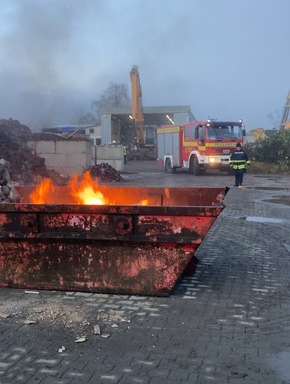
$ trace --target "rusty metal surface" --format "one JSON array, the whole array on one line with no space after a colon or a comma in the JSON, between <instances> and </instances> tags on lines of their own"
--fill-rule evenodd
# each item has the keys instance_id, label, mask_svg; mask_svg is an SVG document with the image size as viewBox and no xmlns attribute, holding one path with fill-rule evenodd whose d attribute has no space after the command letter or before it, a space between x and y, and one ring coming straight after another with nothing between
<instances>
[{"instance_id":1,"label":"rusty metal surface","mask_svg":"<svg viewBox=\"0 0 290 384\"><path fill-rule=\"evenodd\" d=\"M106 193L119 194L115 201L119 202L126 196L126 205L78 205L69 203L37 205L29 203L30 187L19 187L18 192L22 200L19 204L0 204L0 287L22 287L27 288L139 294L144 295L168 295L188 264L222 209L211 205L221 188L117 188L112 191L111 186ZM58 187L54 199L69 200L65 187ZM151 205L141 206L134 203L142 198L150 198Z\"/></svg>"},{"instance_id":2,"label":"rusty metal surface","mask_svg":"<svg viewBox=\"0 0 290 384\"><path fill-rule=\"evenodd\" d=\"M111 293L124 293L150 295L168 295L191 258L191 250L186 247L166 246L151 244L135 244L117 243L113 246L109 243L90 242L85 244L64 241L60 242L54 241L31 242L25 241L18 242L12 241L7 241L0 244L1 286L8 287L47 289L72 290Z\"/></svg>"}]
</instances>

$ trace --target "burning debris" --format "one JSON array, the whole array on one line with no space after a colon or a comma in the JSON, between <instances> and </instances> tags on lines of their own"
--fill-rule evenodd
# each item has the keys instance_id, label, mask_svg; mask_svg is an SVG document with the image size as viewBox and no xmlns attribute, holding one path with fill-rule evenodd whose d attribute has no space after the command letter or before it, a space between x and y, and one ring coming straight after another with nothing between
<instances>
[{"instance_id":1,"label":"burning debris","mask_svg":"<svg viewBox=\"0 0 290 384\"><path fill-rule=\"evenodd\" d=\"M71 202L75 204L96 205L102 205L107 204L107 201L103 194L98 190L98 182L92 179L88 170L80 177L74 175L68 182L68 194L65 198L69 198ZM49 178L44 178L46 179L41 180L38 186L32 192L29 197L30 201L34 204L45 204L55 202L54 197L56 197L57 202L61 202L57 192L56 187Z\"/></svg>"},{"instance_id":2,"label":"burning debris","mask_svg":"<svg viewBox=\"0 0 290 384\"><path fill-rule=\"evenodd\" d=\"M14 185L40 185L43 180L49 179L51 182L50 190L53 186L65 186L70 182L69 178L63 176L54 170L48 170L45 165L45 159L41 157L37 156L36 152L32 149L27 147L26 142L32 139L32 132L28 127L19 123L19 121L11 119L0 119L0 151L1 155L0 160L0 203L16 203L20 199L14 189ZM118 171L105 162L104 163L90 167L87 171L94 180L97 179L97 182L116 182L125 180L121 176ZM91 203L94 203L97 197L93 194ZM38 204L42 202L42 196L39 197Z\"/></svg>"},{"instance_id":3,"label":"burning debris","mask_svg":"<svg viewBox=\"0 0 290 384\"><path fill-rule=\"evenodd\" d=\"M89 171L83 172L82 178L78 178L77 176L72 177L72 178L69 182L68 187L69 185L70 194L74 200L77 204L96 205L103 205L108 203L108 200L104 196L98 189L98 183L94 182Z\"/></svg>"},{"instance_id":4,"label":"burning debris","mask_svg":"<svg viewBox=\"0 0 290 384\"><path fill-rule=\"evenodd\" d=\"M80 176L75 175L70 178L66 186L55 186L50 179L46 178L41 180L37 186L15 186L16 191L21 198L21 203L44 204L62 204L85 205L118 205L122 204L133 205L148 205L149 201L148 198L140 199L140 194L128 194L127 189L120 190L120 188L106 185L99 185L97 178L92 178L89 171L86 171ZM151 202L160 205L160 196L157 201L151 198Z\"/></svg>"}]
</instances>

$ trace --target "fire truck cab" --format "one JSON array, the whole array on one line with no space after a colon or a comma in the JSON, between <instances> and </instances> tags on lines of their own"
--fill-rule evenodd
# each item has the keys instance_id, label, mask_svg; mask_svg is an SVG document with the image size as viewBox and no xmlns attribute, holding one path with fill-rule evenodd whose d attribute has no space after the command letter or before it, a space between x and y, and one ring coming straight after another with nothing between
<instances>
[{"instance_id":1,"label":"fire truck cab","mask_svg":"<svg viewBox=\"0 0 290 384\"><path fill-rule=\"evenodd\" d=\"M197 121L191 122L181 125L162 126L157 129L157 138L158 160L163 163L165 171L171 173L175 173L178 168L188 169L193 174L197 176L203 173L208 169L216 169L230 172L229 161L230 156L234 149L237 142L243 143L243 139L245 135L245 130L242 120L236 122L230 121L225 121L209 120L207 121Z\"/></svg>"}]
</instances>

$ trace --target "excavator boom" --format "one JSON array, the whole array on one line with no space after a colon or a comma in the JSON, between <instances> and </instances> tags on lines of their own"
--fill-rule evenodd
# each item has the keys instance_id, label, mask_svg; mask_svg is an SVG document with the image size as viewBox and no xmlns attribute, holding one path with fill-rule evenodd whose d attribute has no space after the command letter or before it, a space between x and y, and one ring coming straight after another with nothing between
<instances>
[{"instance_id":1,"label":"excavator boom","mask_svg":"<svg viewBox=\"0 0 290 384\"><path fill-rule=\"evenodd\" d=\"M135 64L131 69L130 74L132 90L132 117L135 125L136 133L139 144L143 144L144 142L144 119L142 105L142 94L139 73L138 68Z\"/></svg>"}]
</instances>

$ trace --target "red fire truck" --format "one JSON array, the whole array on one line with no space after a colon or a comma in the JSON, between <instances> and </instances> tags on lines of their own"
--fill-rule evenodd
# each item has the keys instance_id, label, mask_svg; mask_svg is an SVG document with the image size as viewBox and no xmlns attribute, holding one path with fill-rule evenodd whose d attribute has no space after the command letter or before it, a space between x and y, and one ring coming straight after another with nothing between
<instances>
[{"instance_id":1,"label":"red fire truck","mask_svg":"<svg viewBox=\"0 0 290 384\"><path fill-rule=\"evenodd\" d=\"M193 174L197 176L203 173L208 169L216 169L230 172L229 162L229 158L235 147L237 142L243 143L243 139L245 135L245 129L242 121L225 121L210 120L206 121L196 121L187 123L183 125L174 125L162 126L157 129L157 153L158 159L163 165L166 172L175 173L178 168L188 169Z\"/></svg>"}]
</instances>

